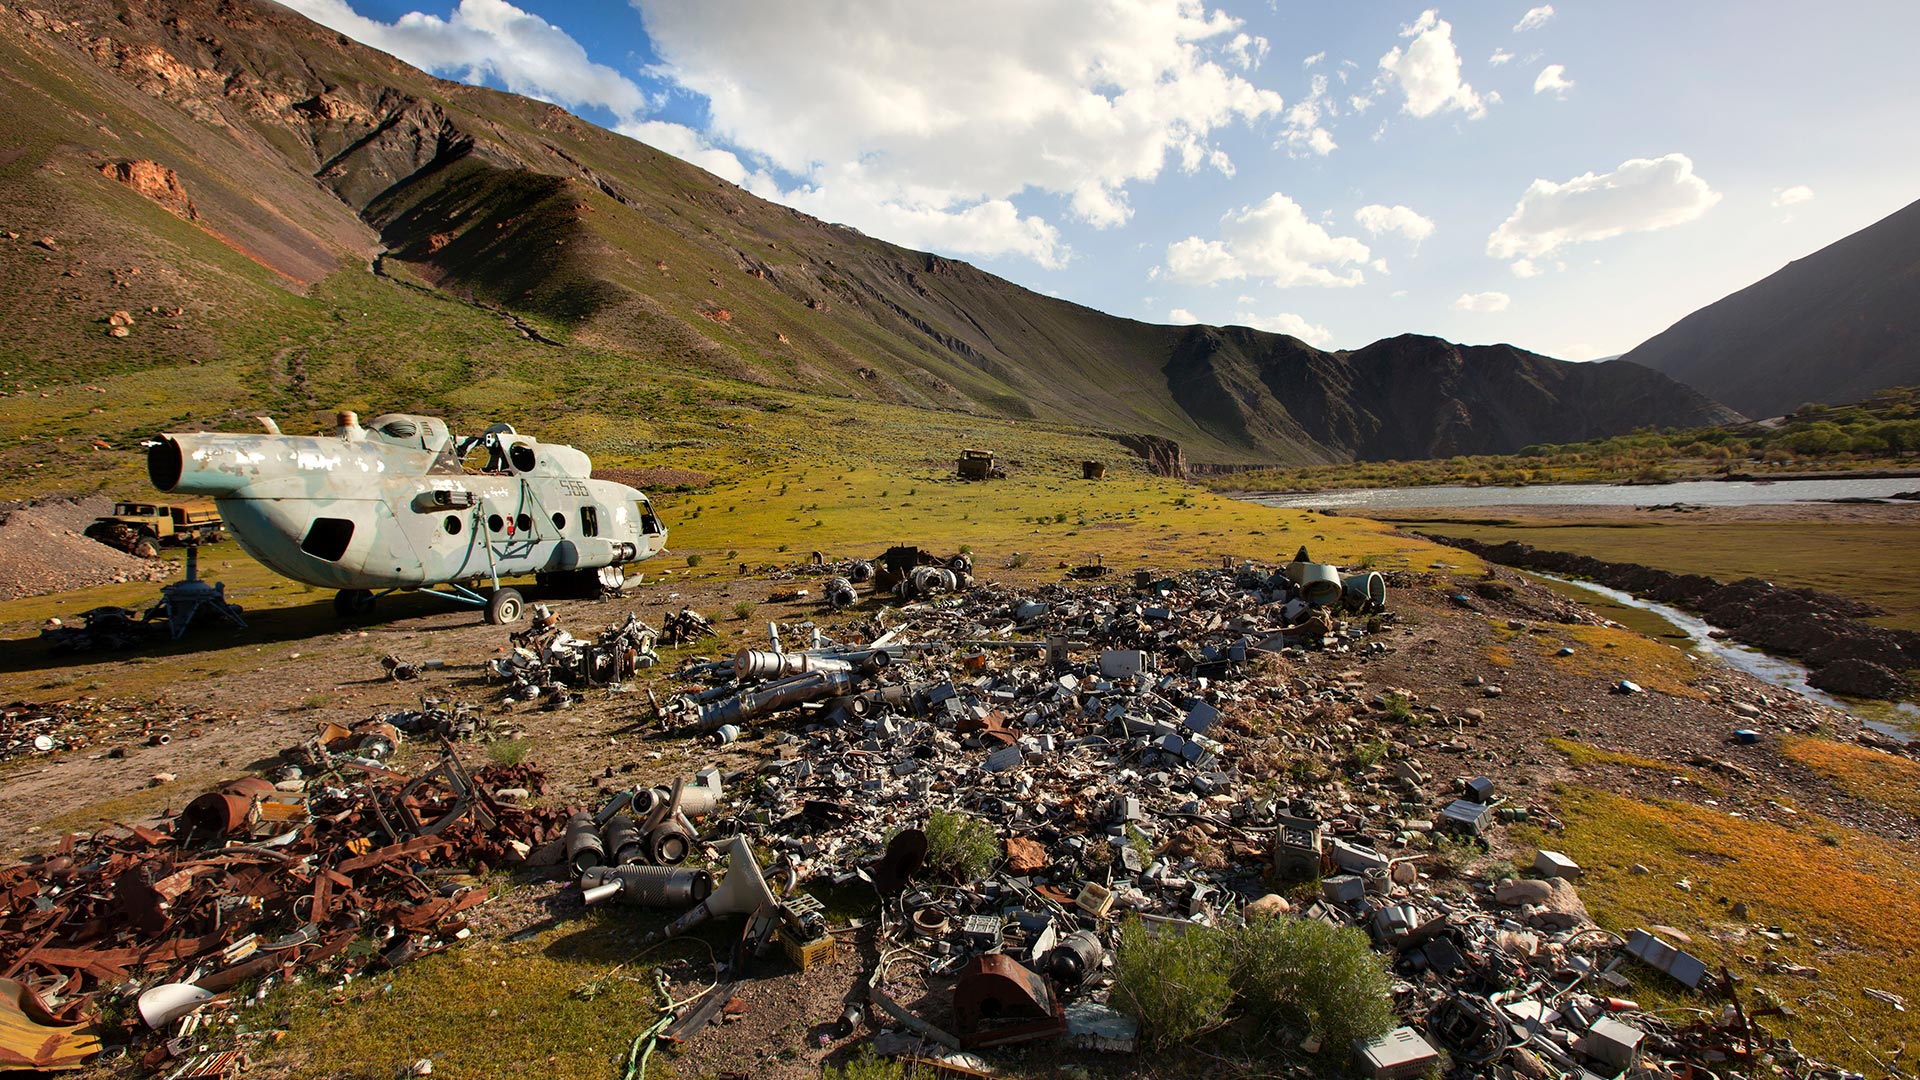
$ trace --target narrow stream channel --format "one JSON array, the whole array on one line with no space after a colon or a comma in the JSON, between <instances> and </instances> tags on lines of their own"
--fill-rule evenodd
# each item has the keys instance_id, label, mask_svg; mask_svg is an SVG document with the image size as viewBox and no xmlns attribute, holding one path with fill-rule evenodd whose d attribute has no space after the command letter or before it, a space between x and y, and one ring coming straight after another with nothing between
<instances>
[{"instance_id":1,"label":"narrow stream channel","mask_svg":"<svg viewBox=\"0 0 1920 1080\"><path fill-rule=\"evenodd\" d=\"M1773 656L1730 640L1714 638L1715 627L1698 617L1671 606L1638 598L1629 593L1587 581L1580 581L1534 571L1523 571L1526 575L1549 583L1602 596L1612 604L1657 616L1687 638L1690 650L1714 657L1761 680L1853 715L1869 728L1904 742L1920 736L1920 707L1910 702L1865 704L1837 697L1807 684L1807 668L1791 660Z\"/></svg>"}]
</instances>

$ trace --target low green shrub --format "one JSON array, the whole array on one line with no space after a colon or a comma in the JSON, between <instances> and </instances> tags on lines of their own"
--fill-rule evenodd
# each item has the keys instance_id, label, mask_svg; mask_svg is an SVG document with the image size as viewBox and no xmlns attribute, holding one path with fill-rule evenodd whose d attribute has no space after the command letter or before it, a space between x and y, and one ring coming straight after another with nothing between
<instances>
[{"instance_id":1,"label":"low green shrub","mask_svg":"<svg viewBox=\"0 0 1920 1080\"><path fill-rule=\"evenodd\" d=\"M1115 962L1111 1004L1140 1022L1143 1040L1156 1049L1190 1043L1225 1023L1233 999L1231 941L1228 935L1210 927L1165 925L1153 932L1137 917L1124 924Z\"/></svg>"},{"instance_id":2,"label":"low green shrub","mask_svg":"<svg viewBox=\"0 0 1920 1080\"><path fill-rule=\"evenodd\" d=\"M927 866L931 870L961 884L971 883L984 877L1000 854L1000 844L992 826L983 819L966 813L935 810L930 815L924 828L927 839Z\"/></svg>"},{"instance_id":3,"label":"low green shrub","mask_svg":"<svg viewBox=\"0 0 1920 1080\"><path fill-rule=\"evenodd\" d=\"M1369 1038L1388 1032L1397 1021L1392 1007L1391 980L1384 960L1374 952L1365 933L1353 927L1334 927L1317 920L1283 916L1255 919L1232 933L1233 981L1245 1012L1265 1030L1282 1025L1318 1036L1325 1055L1344 1056L1355 1038Z\"/></svg>"}]
</instances>

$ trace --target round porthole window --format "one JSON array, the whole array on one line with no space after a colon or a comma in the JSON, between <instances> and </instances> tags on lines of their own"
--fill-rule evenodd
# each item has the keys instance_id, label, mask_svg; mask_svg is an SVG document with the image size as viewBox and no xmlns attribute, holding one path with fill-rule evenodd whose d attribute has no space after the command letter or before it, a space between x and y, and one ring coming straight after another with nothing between
<instances>
[{"instance_id":1,"label":"round porthole window","mask_svg":"<svg viewBox=\"0 0 1920 1080\"><path fill-rule=\"evenodd\" d=\"M566 518L564 514L556 512L552 516L552 521L556 530L560 531L564 531L566 524Z\"/></svg>"},{"instance_id":2,"label":"round porthole window","mask_svg":"<svg viewBox=\"0 0 1920 1080\"><path fill-rule=\"evenodd\" d=\"M458 535L462 530L462 523L460 517L456 515L449 515L444 519L443 526L445 531L451 535Z\"/></svg>"},{"instance_id":3,"label":"round porthole window","mask_svg":"<svg viewBox=\"0 0 1920 1080\"><path fill-rule=\"evenodd\" d=\"M504 528L505 524L504 520L500 514L490 514L487 520L488 527L491 532L498 533Z\"/></svg>"},{"instance_id":4,"label":"round porthole window","mask_svg":"<svg viewBox=\"0 0 1920 1080\"><path fill-rule=\"evenodd\" d=\"M533 520L531 515L522 513L516 517L515 522L517 531L524 533L532 532Z\"/></svg>"}]
</instances>

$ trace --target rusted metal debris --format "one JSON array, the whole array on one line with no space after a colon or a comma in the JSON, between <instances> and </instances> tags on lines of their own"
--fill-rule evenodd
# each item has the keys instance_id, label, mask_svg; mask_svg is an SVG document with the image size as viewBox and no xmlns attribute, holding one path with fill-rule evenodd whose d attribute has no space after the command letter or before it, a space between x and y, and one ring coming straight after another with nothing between
<instances>
[{"instance_id":1,"label":"rusted metal debris","mask_svg":"<svg viewBox=\"0 0 1920 1080\"><path fill-rule=\"evenodd\" d=\"M111 753L118 749L141 745L163 745L177 736L198 736L204 728L229 717L206 712L173 710L159 704L115 699L80 698L75 700L41 703L14 702L0 711L0 763L19 757L54 754L76 750L105 748Z\"/></svg>"},{"instance_id":2,"label":"rusted metal debris","mask_svg":"<svg viewBox=\"0 0 1920 1080\"><path fill-rule=\"evenodd\" d=\"M426 871L463 867L480 876L493 867L522 862L532 850L558 838L568 813L501 802L494 793L507 788L542 791L545 779L529 766L491 766L469 774L448 744L432 768L416 777L353 762L337 765L328 782L290 793L258 778L229 781L193 800L177 820L157 828L113 826L86 837L69 834L56 851L0 872L0 976L16 981L38 1024L81 1025L98 1018L100 998L136 978L144 983L187 982L211 989L323 964L339 971L390 967L441 949L466 934L463 913L488 899L487 888ZM378 948L348 955L348 945L369 932Z\"/></svg>"}]
</instances>

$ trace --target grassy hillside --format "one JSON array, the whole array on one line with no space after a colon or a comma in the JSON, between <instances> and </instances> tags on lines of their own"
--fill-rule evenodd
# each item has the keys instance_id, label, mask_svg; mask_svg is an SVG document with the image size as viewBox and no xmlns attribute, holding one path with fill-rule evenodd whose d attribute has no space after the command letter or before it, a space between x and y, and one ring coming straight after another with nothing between
<instances>
[{"instance_id":1,"label":"grassy hillside","mask_svg":"<svg viewBox=\"0 0 1920 1080\"><path fill-rule=\"evenodd\" d=\"M1509 455L1470 455L1424 460L1397 460L1234 472L1215 476L1207 482L1217 490L1311 491L1382 486L1461 485L1518 485L1556 483L1645 483L1728 476L1920 468L1920 388L1894 387L1876 393L1870 400L1838 406L1807 404L1774 422L1660 430L1647 428L1627 434L1569 444L1536 444Z\"/></svg>"},{"instance_id":2,"label":"grassy hillside","mask_svg":"<svg viewBox=\"0 0 1920 1080\"><path fill-rule=\"evenodd\" d=\"M78 0L52 13L0 10L0 76L11 106L0 118L0 314L16 331L0 348L8 390L35 394L154 369L223 368L229 383L197 383L193 401L244 413L264 405L325 409L342 382L389 407L534 335L571 354L552 377L528 380L539 396L563 401L574 366L590 356L598 384L650 382L661 373L929 409L1173 438L1198 462L1317 461L1512 450L1527 442L1592 437L1646 421L1684 423L1718 418L1718 407L1662 377L1631 365L1569 365L1503 346L1467 349L1431 338L1405 337L1353 353L1320 353L1293 339L1243 328L1149 326L1027 291L963 263L898 247L767 202L676 159L529 99L435 79L268 4L198 0L118 5ZM498 311L499 343L421 332L446 317L433 295ZM318 368L335 344L364 354L347 381ZM373 272L420 287L394 299L368 297ZM111 391L95 404L123 430L136 423ZM109 326L116 311L132 315L132 327ZM599 408L593 394L569 407Z\"/></svg>"}]
</instances>

